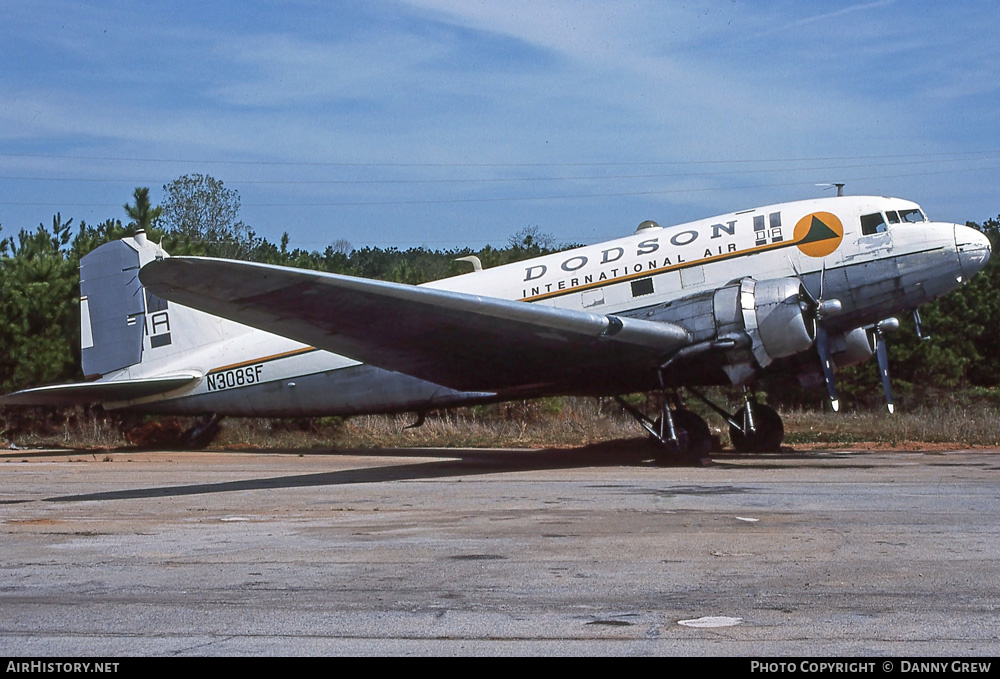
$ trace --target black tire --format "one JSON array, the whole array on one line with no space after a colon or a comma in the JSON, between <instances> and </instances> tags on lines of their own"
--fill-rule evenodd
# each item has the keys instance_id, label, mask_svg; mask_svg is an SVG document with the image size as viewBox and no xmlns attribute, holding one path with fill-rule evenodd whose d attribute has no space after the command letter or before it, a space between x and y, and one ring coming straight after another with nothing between
<instances>
[{"instance_id":1,"label":"black tire","mask_svg":"<svg viewBox=\"0 0 1000 679\"><path fill-rule=\"evenodd\" d=\"M706 421L697 414L692 411L684 409L677 409L672 412L675 428L683 429L687 433L688 441L687 455L700 456L708 455L712 451L713 443L711 431Z\"/></svg>"},{"instance_id":2,"label":"black tire","mask_svg":"<svg viewBox=\"0 0 1000 679\"><path fill-rule=\"evenodd\" d=\"M745 435L741 429L730 425L730 437L736 451L740 453L754 453L777 452L780 448L784 435L783 423L779 414L767 405L754 403L752 412L755 424L755 431ZM745 419L745 407L736 414L735 419L741 422Z\"/></svg>"},{"instance_id":3,"label":"black tire","mask_svg":"<svg viewBox=\"0 0 1000 679\"><path fill-rule=\"evenodd\" d=\"M654 458L658 464L673 465L686 463L699 462L711 453L713 446L713 441L710 428L705 420L692 411L684 409L671 410L678 442L660 441L655 436L649 435L656 448ZM660 424L660 417L654 422L654 428L659 429Z\"/></svg>"}]
</instances>

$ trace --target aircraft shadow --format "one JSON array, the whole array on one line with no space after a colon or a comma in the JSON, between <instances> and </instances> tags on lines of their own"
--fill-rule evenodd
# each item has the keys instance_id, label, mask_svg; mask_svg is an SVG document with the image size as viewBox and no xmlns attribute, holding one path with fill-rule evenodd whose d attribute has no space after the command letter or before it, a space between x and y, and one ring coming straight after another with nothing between
<instances>
[{"instance_id":1,"label":"aircraft shadow","mask_svg":"<svg viewBox=\"0 0 1000 679\"><path fill-rule=\"evenodd\" d=\"M570 449L515 450L453 449L377 449L318 451L288 451L300 455L391 457L442 457L446 459L398 465L226 482L132 489L46 498L50 502L70 502L152 498L265 489L349 485L353 484L416 480L540 470L610 466L657 466L652 461L651 448L643 440L607 442ZM693 462L678 461L678 466L692 466Z\"/></svg>"},{"instance_id":2,"label":"aircraft shadow","mask_svg":"<svg viewBox=\"0 0 1000 679\"><path fill-rule=\"evenodd\" d=\"M712 460L679 459L676 464L666 465L652 461L652 445L645 439L604 442L571 449L516 450L504 449L414 449L288 450L286 454L322 456L353 456L415 458L441 457L446 459L415 463L289 476L211 483L131 489L45 498L49 502L72 502L154 498L242 491L403 481L516 472L595 467L636 466L660 467L667 466L689 467L711 465ZM786 448L781 452L767 456L785 459L814 458L814 453L801 454ZM723 454L713 455L714 460L748 459L744 456Z\"/></svg>"}]
</instances>

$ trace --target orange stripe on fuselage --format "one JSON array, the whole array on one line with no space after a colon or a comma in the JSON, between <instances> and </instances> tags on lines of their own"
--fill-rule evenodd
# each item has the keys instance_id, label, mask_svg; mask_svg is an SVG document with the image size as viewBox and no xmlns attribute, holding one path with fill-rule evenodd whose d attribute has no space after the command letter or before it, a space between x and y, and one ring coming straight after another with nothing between
<instances>
[{"instance_id":1,"label":"orange stripe on fuselage","mask_svg":"<svg viewBox=\"0 0 1000 679\"><path fill-rule=\"evenodd\" d=\"M249 365L262 363L307 353L319 350L314 347L309 346L298 349L269 356L261 357L211 369L207 374L211 374Z\"/></svg>"}]
</instances>

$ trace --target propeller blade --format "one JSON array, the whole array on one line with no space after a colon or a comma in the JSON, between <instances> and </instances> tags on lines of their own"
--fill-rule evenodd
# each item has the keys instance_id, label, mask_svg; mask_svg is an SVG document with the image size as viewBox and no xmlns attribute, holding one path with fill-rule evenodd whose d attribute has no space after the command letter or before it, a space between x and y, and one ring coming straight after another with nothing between
<instances>
[{"instance_id":1,"label":"propeller blade","mask_svg":"<svg viewBox=\"0 0 1000 679\"><path fill-rule=\"evenodd\" d=\"M881 328L877 326L874 332L876 347L876 354L884 392L885 396L887 410L890 414L894 413L894 403L891 388L891 382L889 374L889 369L887 348Z\"/></svg>"},{"instance_id":2,"label":"propeller blade","mask_svg":"<svg viewBox=\"0 0 1000 679\"><path fill-rule=\"evenodd\" d=\"M822 323L816 322L816 348L819 355L821 366L831 405L834 412L839 412L839 400L837 394L833 364L828 333Z\"/></svg>"},{"instance_id":3,"label":"propeller blade","mask_svg":"<svg viewBox=\"0 0 1000 679\"><path fill-rule=\"evenodd\" d=\"M834 412L839 412L839 400L837 395L834 370L830 345L829 336L823 324L823 318L836 315L842 311L842 303L836 299L824 299L825 291L825 281L826 267L823 259L820 273L818 297L814 295L805 284L804 280L796 267L792 263L793 269L801 282L801 289L811 302L811 308L804 305L803 310L808 312L812 316L815 332L815 343L830 401L831 407Z\"/></svg>"},{"instance_id":4,"label":"propeller blade","mask_svg":"<svg viewBox=\"0 0 1000 679\"><path fill-rule=\"evenodd\" d=\"M925 335L923 332L921 317L920 318L919 310L915 309L913 311L913 316L917 338L921 341L925 341L930 339L930 335Z\"/></svg>"}]
</instances>

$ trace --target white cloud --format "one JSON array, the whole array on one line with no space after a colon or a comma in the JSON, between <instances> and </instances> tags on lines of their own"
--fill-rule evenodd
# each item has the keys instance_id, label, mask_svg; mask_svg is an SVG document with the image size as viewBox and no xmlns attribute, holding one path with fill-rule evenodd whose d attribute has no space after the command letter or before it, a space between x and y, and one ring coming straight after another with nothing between
<instances>
[{"instance_id":1,"label":"white cloud","mask_svg":"<svg viewBox=\"0 0 1000 679\"><path fill-rule=\"evenodd\" d=\"M60 3L0 12L10 23L0 29L12 67L0 73L5 102L0 112L3 141L17 149L100 149L103 156L339 162L472 163L476 168L364 168L366 175L388 178L505 177L575 173L576 169L485 167L489 163L576 163L722 160L873 155L914 150L924 153L995 146L999 53L985 31L996 24L997 10L981 6L871 2L822 12L802 3L550 3L413 0L393 3L249 5L253 20L228 21L218 6L196 4L134 15ZM692 192L592 201L566 201L544 208L537 203L405 208L404 213L479 215L481 220L528 220L520 215L555 214L605 202L611 215L649 206L718 205L718 196L699 189L786 182L791 174L698 176L541 184L342 186L283 185L249 188L244 202L293 202L301 197L333 202L377 196L465 198L688 189ZM327 167L219 167L221 179L356 176L362 170ZM753 202L750 191L732 188L727 206ZM67 27L47 24L53 15L66 17ZM816 181L842 179L816 171ZM803 190L775 187L771 194Z\"/></svg>"}]
</instances>

